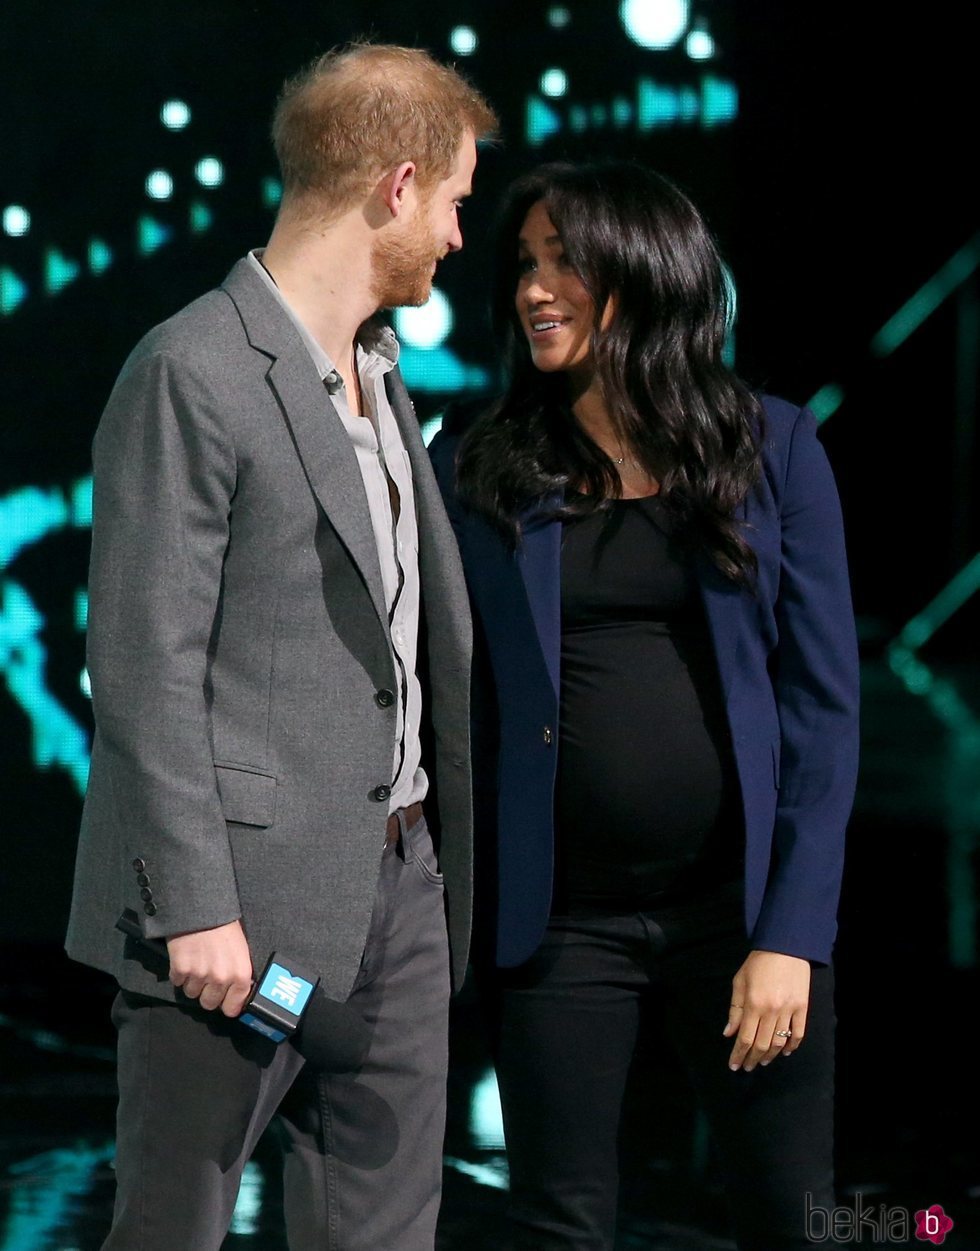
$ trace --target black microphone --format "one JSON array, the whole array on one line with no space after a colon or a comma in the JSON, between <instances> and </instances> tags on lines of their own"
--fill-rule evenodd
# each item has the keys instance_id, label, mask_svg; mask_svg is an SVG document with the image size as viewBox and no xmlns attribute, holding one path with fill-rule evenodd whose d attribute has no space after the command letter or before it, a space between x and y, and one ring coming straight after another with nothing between
<instances>
[{"instance_id":1,"label":"black microphone","mask_svg":"<svg viewBox=\"0 0 980 1251\"><path fill-rule=\"evenodd\" d=\"M346 1003L329 998L319 986L319 978L306 972L293 961L274 952L270 957L237 1021L279 1044L288 1039L312 1067L329 1072L348 1072L362 1067L370 1042L370 1030L364 1019ZM128 936L157 967L169 969L169 955L165 940L148 938L143 934L135 910L125 909L115 926Z\"/></svg>"}]
</instances>

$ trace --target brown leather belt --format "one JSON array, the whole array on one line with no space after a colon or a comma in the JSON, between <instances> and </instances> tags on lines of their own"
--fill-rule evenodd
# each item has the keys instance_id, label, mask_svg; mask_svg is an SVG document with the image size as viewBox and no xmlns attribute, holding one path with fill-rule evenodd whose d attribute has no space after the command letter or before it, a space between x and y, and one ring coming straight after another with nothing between
<instances>
[{"instance_id":1,"label":"brown leather belt","mask_svg":"<svg viewBox=\"0 0 980 1251\"><path fill-rule=\"evenodd\" d=\"M422 819L423 809L421 801L417 801L406 807L390 814L387 819L384 847L388 848L396 843L400 835L401 828L398 817L398 811L402 812L406 831L411 829Z\"/></svg>"}]
</instances>

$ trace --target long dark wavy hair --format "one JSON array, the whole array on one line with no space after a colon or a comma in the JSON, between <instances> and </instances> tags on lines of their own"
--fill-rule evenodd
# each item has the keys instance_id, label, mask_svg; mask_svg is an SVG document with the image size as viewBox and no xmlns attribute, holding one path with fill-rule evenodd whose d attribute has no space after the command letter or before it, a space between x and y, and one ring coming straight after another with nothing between
<instances>
[{"instance_id":1,"label":"long dark wavy hair","mask_svg":"<svg viewBox=\"0 0 980 1251\"><path fill-rule=\"evenodd\" d=\"M713 240L698 210L670 180L635 162L617 160L585 164L549 163L518 179L508 191L498 219L492 317L509 375L507 392L466 431L457 461L460 496L518 543L528 509L572 486L583 492L552 510L563 519L601 509L621 493L620 477L611 459L585 434L570 412L565 375L537 371L515 311L520 230L530 207L542 200L561 238L564 254L593 300L592 352L604 399L619 440L659 482L661 494L688 549L704 551L724 576L738 583L751 584L758 566L734 513L760 474L761 404L721 359L732 312L732 291ZM604 330L599 323L611 299L612 317Z\"/></svg>"}]
</instances>

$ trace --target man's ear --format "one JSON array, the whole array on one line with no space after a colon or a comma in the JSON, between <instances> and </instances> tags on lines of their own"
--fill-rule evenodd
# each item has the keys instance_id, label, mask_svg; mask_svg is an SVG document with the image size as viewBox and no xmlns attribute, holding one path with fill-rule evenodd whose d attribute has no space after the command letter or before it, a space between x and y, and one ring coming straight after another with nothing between
<instances>
[{"instance_id":1,"label":"man's ear","mask_svg":"<svg viewBox=\"0 0 980 1251\"><path fill-rule=\"evenodd\" d=\"M393 217L397 217L414 193L416 169L414 162L407 161L401 163L380 180L377 189L379 196Z\"/></svg>"}]
</instances>

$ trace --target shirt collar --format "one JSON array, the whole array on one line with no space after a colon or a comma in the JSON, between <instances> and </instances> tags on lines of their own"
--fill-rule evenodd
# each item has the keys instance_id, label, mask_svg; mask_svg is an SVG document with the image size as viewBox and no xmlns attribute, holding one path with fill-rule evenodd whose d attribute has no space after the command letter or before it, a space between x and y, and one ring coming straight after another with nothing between
<instances>
[{"instance_id":1,"label":"shirt collar","mask_svg":"<svg viewBox=\"0 0 980 1251\"><path fill-rule=\"evenodd\" d=\"M264 249L252 249L247 256L248 262L290 317L308 350L321 378L331 395L343 386L342 379L333 362L293 309L262 262ZM384 374L389 371L398 363L399 345L393 331L376 315L364 322L357 332L358 367Z\"/></svg>"}]
</instances>

